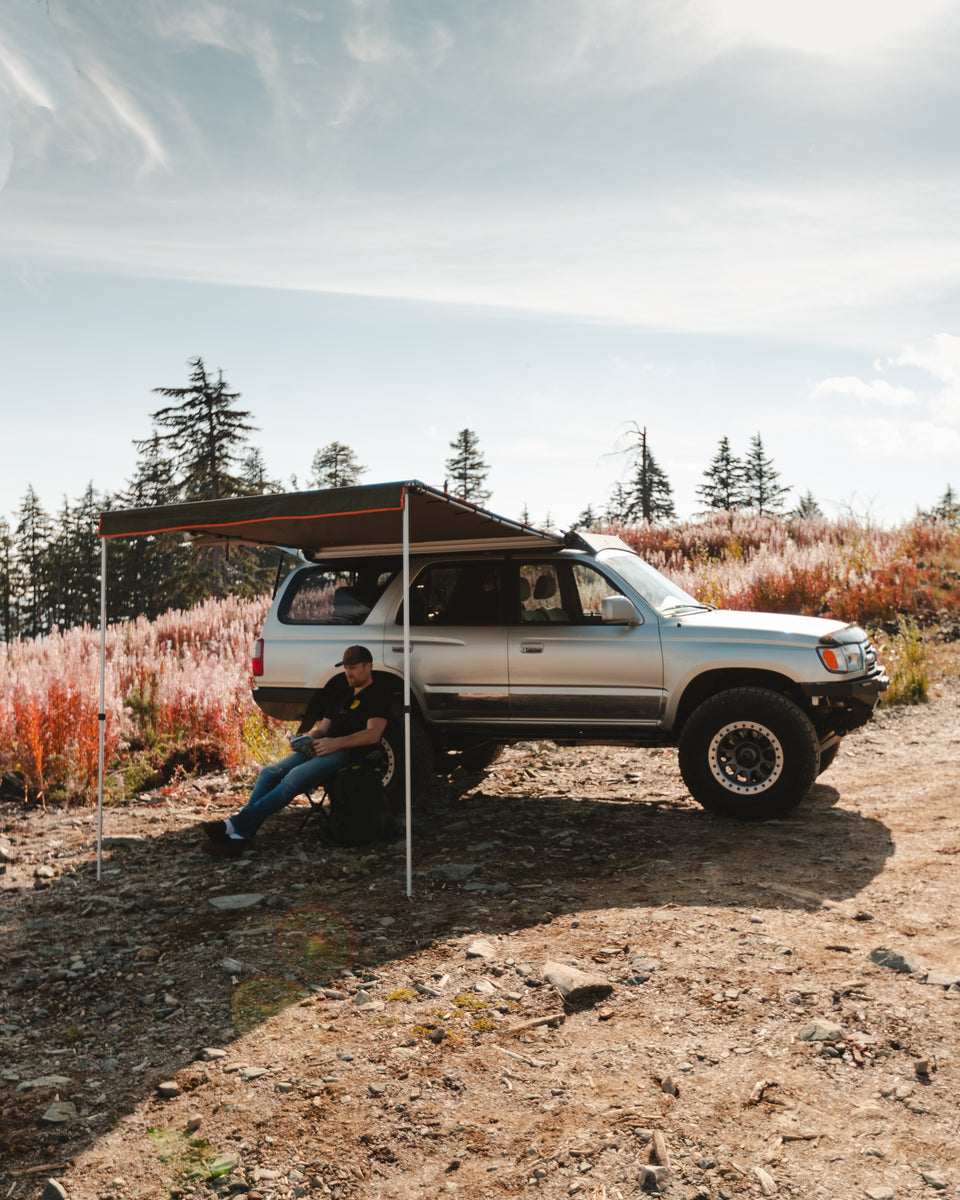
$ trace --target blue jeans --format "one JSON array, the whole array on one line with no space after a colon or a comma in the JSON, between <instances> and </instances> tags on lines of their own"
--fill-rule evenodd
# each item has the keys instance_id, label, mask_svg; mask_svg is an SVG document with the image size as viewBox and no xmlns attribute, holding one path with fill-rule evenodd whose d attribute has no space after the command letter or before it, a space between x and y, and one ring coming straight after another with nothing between
<instances>
[{"instance_id":1,"label":"blue jeans","mask_svg":"<svg viewBox=\"0 0 960 1200\"><path fill-rule=\"evenodd\" d=\"M326 755L310 757L295 752L261 770L248 802L242 810L231 818L234 831L244 838L253 838L263 821L286 806L297 796L329 782L338 771L350 761L350 750L338 750Z\"/></svg>"}]
</instances>

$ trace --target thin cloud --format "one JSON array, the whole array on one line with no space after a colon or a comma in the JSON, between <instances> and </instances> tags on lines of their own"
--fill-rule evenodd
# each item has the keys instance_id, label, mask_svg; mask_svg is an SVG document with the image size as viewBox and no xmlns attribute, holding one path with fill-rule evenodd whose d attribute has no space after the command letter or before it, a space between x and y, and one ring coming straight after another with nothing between
<instances>
[{"instance_id":1,"label":"thin cloud","mask_svg":"<svg viewBox=\"0 0 960 1200\"><path fill-rule=\"evenodd\" d=\"M0 91L13 102L24 103L32 106L53 108L55 103L53 90L42 77L28 57L18 53L15 47L0 40Z\"/></svg>"},{"instance_id":2,"label":"thin cloud","mask_svg":"<svg viewBox=\"0 0 960 1200\"><path fill-rule=\"evenodd\" d=\"M350 194L341 200L319 180L316 195L302 196L260 179L234 189L224 209L222 180L185 183L191 191L175 202L143 189L137 199L141 226L130 227L124 196L70 197L70 222L65 222L61 194L8 196L7 216L16 218L16 255L42 263L61 256L112 267L124 274L486 306L592 318L686 331L780 330L817 332L830 338L851 314L913 294L960 286L960 266L950 252L960 233L958 214L930 209L924 228L891 233L910 197L891 188L868 216L859 205L859 188L717 190L706 203L696 190L666 186L635 203L618 196L582 199L539 196L507 204L502 197L433 196L423 183L408 192ZM888 390L882 402L906 402L904 394ZM885 238L885 256L873 250Z\"/></svg>"},{"instance_id":3,"label":"thin cloud","mask_svg":"<svg viewBox=\"0 0 960 1200\"><path fill-rule=\"evenodd\" d=\"M930 421L900 422L885 418L837 418L831 424L831 434L850 440L851 448L867 456L885 459L909 460L913 462L930 462L931 450L934 446L941 462L960 452L960 431L952 426Z\"/></svg>"},{"instance_id":4,"label":"thin cloud","mask_svg":"<svg viewBox=\"0 0 960 1200\"><path fill-rule=\"evenodd\" d=\"M915 392L908 388L891 384L884 380L866 381L854 376L828 378L815 385L811 391L811 398L827 396L847 396L868 404L876 403L885 406L896 407L914 404L918 401Z\"/></svg>"},{"instance_id":5,"label":"thin cloud","mask_svg":"<svg viewBox=\"0 0 960 1200\"><path fill-rule=\"evenodd\" d=\"M960 390L960 337L944 333L936 335L917 346L907 348L902 354L888 361L893 365L898 366L909 365L919 367L953 388Z\"/></svg>"},{"instance_id":6,"label":"thin cloud","mask_svg":"<svg viewBox=\"0 0 960 1200\"><path fill-rule=\"evenodd\" d=\"M99 106L105 124L118 128L131 137L139 148L142 172L169 167L169 155L158 131L132 95L115 80L111 79L103 67L90 64L85 71L89 81L104 100L105 108Z\"/></svg>"},{"instance_id":7,"label":"thin cloud","mask_svg":"<svg viewBox=\"0 0 960 1200\"><path fill-rule=\"evenodd\" d=\"M890 362L896 366L913 366L925 371L938 381L946 385L930 401L930 413L936 419L960 427L960 337L948 334L939 334L916 346L909 348Z\"/></svg>"},{"instance_id":8,"label":"thin cloud","mask_svg":"<svg viewBox=\"0 0 960 1200\"><path fill-rule=\"evenodd\" d=\"M956 27L956 9L951 0L920 0L907 6L900 0L807 0L802 4L773 3L769 0L632 0L533 0L522 6L513 1L483 6L487 27L501 26L507 33L504 50L507 59L525 63L527 77L539 81L577 79L585 88L621 90L634 93L686 78L725 59L736 59L740 72L763 70L775 56L782 76L785 57L796 68L806 62L818 75L818 85L823 87L825 70L856 71L861 84L903 75L904 62L935 54Z\"/></svg>"},{"instance_id":9,"label":"thin cloud","mask_svg":"<svg viewBox=\"0 0 960 1200\"><path fill-rule=\"evenodd\" d=\"M897 50L902 56L904 39L928 37L938 22L956 8L951 0L913 0L909 5L897 0L804 0L804 4L772 4L767 0L702 0L694 6L699 8L705 21L732 43L780 46L799 53L843 57L854 60L866 60L882 51Z\"/></svg>"},{"instance_id":10,"label":"thin cloud","mask_svg":"<svg viewBox=\"0 0 960 1200\"><path fill-rule=\"evenodd\" d=\"M914 431L915 436L907 439L911 445L918 445L926 438L926 453L935 446L939 454L947 453L954 442L954 435L960 436L960 337L943 333L931 337L878 364L883 368L918 368L944 387L922 389L910 388L881 379L866 381L856 376L829 378L817 383L811 391L811 397L845 396L858 400L864 405L877 404L889 407L923 403L931 420L927 423L912 423L902 426L903 431ZM944 431L952 431L951 435L944 440Z\"/></svg>"},{"instance_id":11,"label":"thin cloud","mask_svg":"<svg viewBox=\"0 0 960 1200\"><path fill-rule=\"evenodd\" d=\"M361 63L371 64L388 62L404 55L404 49L398 41L389 35L387 30L368 22L358 22L354 28L345 32L343 42L349 55Z\"/></svg>"}]
</instances>

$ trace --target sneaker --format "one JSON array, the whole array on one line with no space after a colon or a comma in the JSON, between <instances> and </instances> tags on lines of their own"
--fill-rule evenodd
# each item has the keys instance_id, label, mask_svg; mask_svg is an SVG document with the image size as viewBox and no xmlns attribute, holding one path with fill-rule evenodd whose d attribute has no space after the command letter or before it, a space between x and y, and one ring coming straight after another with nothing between
<instances>
[{"instance_id":1,"label":"sneaker","mask_svg":"<svg viewBox=\"0 0 960 1200\"><path fill-rule=\"evenodd\" d=\"M201 828L208 839L214 842L224 842L230 840L226 827L225 821L221 820L214 821L205 821L200 823Z\"/></svg>"}]
</instances>

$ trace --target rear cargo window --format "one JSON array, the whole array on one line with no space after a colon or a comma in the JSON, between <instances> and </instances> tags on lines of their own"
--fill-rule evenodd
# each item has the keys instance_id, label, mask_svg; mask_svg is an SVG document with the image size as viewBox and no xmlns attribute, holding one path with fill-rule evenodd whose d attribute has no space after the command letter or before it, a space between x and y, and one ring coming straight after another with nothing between
<instances>
[{"instance_id":1,"label":"rear cargo window","mask_svg":"<svg viewBox=\"0 0 960 1200\"><path fill-rule=\"evenodd\" d=\"M291 581L283 597L278 613L279 621L289 624L362 625L389 584L401 570L401 560L397 558L384 559L369 559L347 563L320 564L300 571Z\"/></svg>"}]
</instances>

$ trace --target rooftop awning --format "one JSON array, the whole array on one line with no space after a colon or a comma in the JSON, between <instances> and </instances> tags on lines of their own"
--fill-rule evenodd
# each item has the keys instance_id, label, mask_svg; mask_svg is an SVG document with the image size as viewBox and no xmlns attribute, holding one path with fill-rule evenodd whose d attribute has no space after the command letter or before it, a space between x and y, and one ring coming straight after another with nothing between
<instances>
[{"instance_id":1,"label":"rooftop awning","mask_svg":"<svg viewBox=\"0 0 960 1200\"><path fill-rule=\"evenodd\" d=\"M196 545L274 546L301 552L308 558L390 552L403 555L403 587L409 587L410 553L432 553L458 549L528 548L563 543L563 538L497 515L416 481L402 482L103 512L100 519L101 555L101 631L97 879L101 873L104 755L107 570L107 540L177 532ZM404 606L403 636L404 786L406 799L407 895L412 895L411 723L409 606Z\"/></svg>"},{"instance_id":2,"label":"rooftop awning","mask_svg":"<svg viewBox=\"0 0 960 1200\"><path fill-rule=\"evenodd\" d=\"M198 545L242 545L277 546L299 550L311 558L326 554L401 552L403 542L402 517L405 498L409 511L410 549L414 552L433 552L467 544L476 549L531 546L562 542L561 537L494 514L416 480L304 492L265 495L144 508L102 512L99 529L100 538L124 538L180 531L186 540Z\"/></svg>"}]
</instances>

